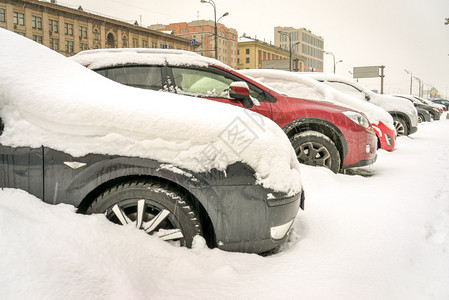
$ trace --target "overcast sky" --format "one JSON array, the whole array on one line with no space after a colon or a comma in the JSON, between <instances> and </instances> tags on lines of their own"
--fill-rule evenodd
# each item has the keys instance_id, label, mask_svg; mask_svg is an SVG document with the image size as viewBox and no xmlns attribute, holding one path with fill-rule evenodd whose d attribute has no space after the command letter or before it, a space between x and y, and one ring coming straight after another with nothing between
<instances>
[{"instance_id":1,"label":"overcast sky","mask_svg":"<svg viewBox=\"0 0 449 300\"><path fill-rule=\"evenodd\" d=\"M214 0L217 7L217 18L226 12L230 13L219 22L237 30L240 37L243 33L267 42L274 41L274 26L303 27L324 38L325 50L334 53L337 61L344 60L337 65L337 74L349 76L353 67L385 65L385 83L384 92L389 93L410 93L410 76L403 70L406 69L425 83L425 88L436 87L444 99L449 95L449 25L444 25L445 18L449 18L449 0L315 0L302 1L288 0L269 1L265 0ZM213 7L209 4L204 4L196 0L64 0L57 3L77 6L81 5L84 9L128 21L142 20L144 26L158 23L163 24L178 22L188 22L198 19L213 19ZM362 79L359 81L373 89L380 89L380 79ZM325 72L333 72L333 56L325 55ZM418 94L418 81L413 79L413 94Z\"/></svg>"}]
</instances>

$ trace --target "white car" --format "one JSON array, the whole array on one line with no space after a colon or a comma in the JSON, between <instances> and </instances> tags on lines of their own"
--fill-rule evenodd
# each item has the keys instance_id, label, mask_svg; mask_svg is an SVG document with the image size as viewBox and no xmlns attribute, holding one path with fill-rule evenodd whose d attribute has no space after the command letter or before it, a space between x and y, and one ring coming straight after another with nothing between
<instances>
[{"instance_id":1,"label":"white car","mask_svg":"<svg viewBox=\"0 0 449 300\"><path fill-rule=\"evenodd\" d=\"M363 100L367 101L381 107L391 114L393 118L395 127L398 135L407 135L415 133L418 128L418 117L417 110L411 102L405 99L402 99L388 95L379 94L372 91L357 82L351 78L339 75L327 73L303 73L319 81L321 81L341 91Z\"/></svg>"},{"instance_id":2,"label":"white car","mask_svg":"<svg viewBox=\"0 0 449 300\"><path fill-rule=\"evenodd\" d=\"M255 69L246 69L239 72L258 80L275 89L292 97L329 102L338 105L350 108L363 113L367 116L371 126L376 132L379 148L390 151L394 149L396 133L392 116L382 108L368 102L360 100L350 95L346 94L327 85L303 74L279 70Z\"/></svg>"}]
</instances>

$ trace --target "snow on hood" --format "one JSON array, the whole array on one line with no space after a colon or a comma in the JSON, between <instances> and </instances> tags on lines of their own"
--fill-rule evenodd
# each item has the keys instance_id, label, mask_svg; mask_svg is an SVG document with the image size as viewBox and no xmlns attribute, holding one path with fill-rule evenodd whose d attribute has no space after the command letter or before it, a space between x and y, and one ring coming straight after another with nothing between
<instances>
[{"instance_id":1,"label":"snow on hood","mask_svg":"<svg viewBox=\"0 0 449 300\"><path fill-rule=\"evenodd\" d=\"M350 78L344 76L328 73L312 73L300 73L310 77L317 80L327 82L335 81L345 83L355 88L364 93L370 97L370 103L372 103L383 108L385 110L389 112L398 111L406 113L412 120L413 126L417 126L417 112L413 104L409 101L405 99L401 99L390 95L379 94L372 91Z\"/></svg>"},{"instance_id":2,"label":"snow on hood","mask_svg":"<svg viewBox=\"0 0 449 300\"><path fill-rule=\"evenodd\" d=\"M41 45L12 32L0 28L0 114L5 126L0 143L14 147L40 147L41 145L65 152L73 156L82 156L91 153L149 158L197 172L204 172L216 168L223 171L229 164L240 161L249 165L255 170L258 183L265 187L293 195L301 189L299 163L288 139L280 128L269 119L244 109L212 101L173 94L129 87L116 83Z\"/></svg>"},{"instance_id":3,"label":"snow on hood","mask_svg":"<svg viewBox=\"0 0 449 300\"><path fill-rule=\"evenodd\" d=\"M393 119L389 113L382 108L370 103L358 99L335 89L303 74L279 70L249 69L239 71L243 74L253 77L291 97L329 102L338 105L362 112L366 115L371 123L377 125L381 122L394 131Z\"/></svg>"},{"instance_id":4,"label":"snow on hood","mask_svg":"<svg viewBox=\"0 0 449 300\"><path fill-rule=\"evenodd\" d=\"M181 50L137 48L116 48L114 49L101 49L82 51L70 58L79 63L92 69L96 69L111 66L125 64L148 64L163 65L167 63L174 66L178 66L193 65L202 67L206 67L210 65L214 65L219 66L225 69L232 69L227 65L217 60L211 58L205 57L193 52Z\"/></svg>"}]
</instances>

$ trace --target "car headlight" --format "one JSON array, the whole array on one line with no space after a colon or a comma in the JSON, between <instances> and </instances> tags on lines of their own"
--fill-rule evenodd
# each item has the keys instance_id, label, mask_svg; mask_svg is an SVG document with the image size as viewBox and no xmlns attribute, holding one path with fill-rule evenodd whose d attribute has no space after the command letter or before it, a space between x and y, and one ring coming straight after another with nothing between
<instances>
[{"instance_id":1,"label":"car headlight","mask_svg":"<svg viewBox=\"0 0 449 300\"><path fill-rule=\"evenodd\" d=\"M344 114L344 115L357 124L365 128L367 128L369 127L369 123L368 119L361 114L353 111L346 111L342 113Z\"/></svg>"}]
</instances>

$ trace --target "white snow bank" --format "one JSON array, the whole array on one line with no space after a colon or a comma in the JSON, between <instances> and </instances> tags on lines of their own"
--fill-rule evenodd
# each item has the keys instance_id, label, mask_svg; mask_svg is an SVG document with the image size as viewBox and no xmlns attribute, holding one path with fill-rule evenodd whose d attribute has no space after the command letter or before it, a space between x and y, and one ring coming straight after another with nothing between
<instances>
[{"instance_id":1,"label":"white snow bank","mask_svg":"<svg viewBox=\"0 0 449 300\"><path fill-rule=\"evenodd\" d=\"M295 154L286 136L274 122L262 116L240 108L207 100L129 87L113 82L43 46L9 31L0 28L0 115L5 125L4 133L0 137L1 144L17 147L22 146L38 147L42 145L77 156L82 156L90 153L109 154L149 158L198 172L216 168L222 170L234 162L241 161L251 166L255 171L258 182L265 187L295 195L301 189L299 165Z\"/></svg>"},{"instance_id":2,"label":"white snow bank","mask_svg":"<svg viewBox=\"0 0 449 300\"><path fill-rule=\"evenodd\" d=\"M382 108L344 93L320 82L303 74L279 70L249 69L239 71L244 75L252 77L274 88L291 97L329 102L338 105L350 108L364 113L372 124L378 125L380 121L390 129L394 130L393 120L390 114Z\"/></svg>"}]
</instances>

